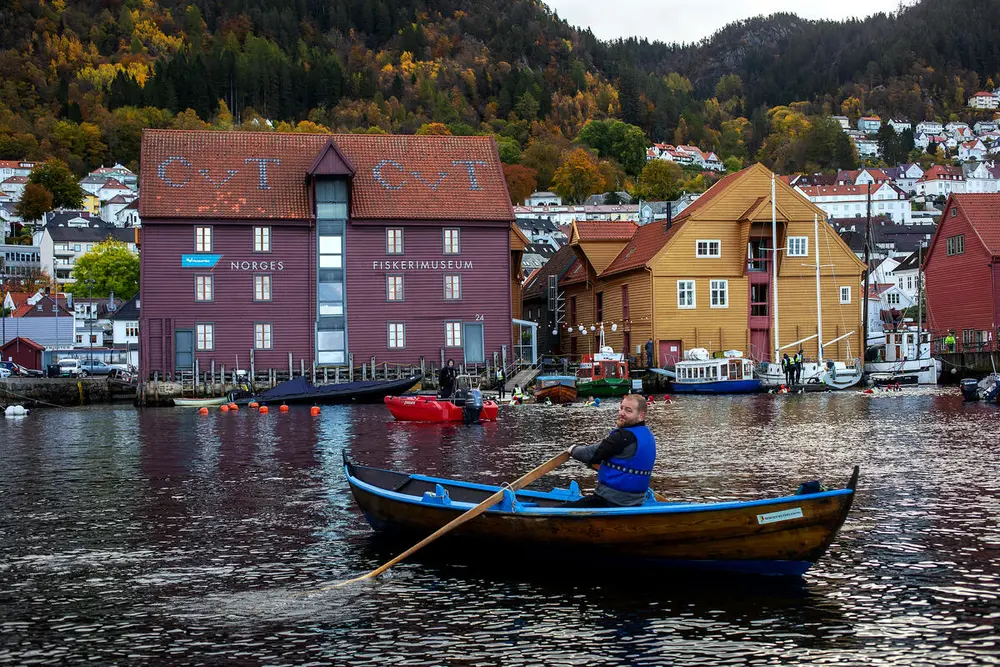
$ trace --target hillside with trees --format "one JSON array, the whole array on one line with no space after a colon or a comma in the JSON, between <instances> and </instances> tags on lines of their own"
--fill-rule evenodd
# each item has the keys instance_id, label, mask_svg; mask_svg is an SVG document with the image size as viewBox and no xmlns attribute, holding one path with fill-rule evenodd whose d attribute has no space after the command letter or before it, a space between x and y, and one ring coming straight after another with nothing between
<instances>
[{"instance_id":1,"label":"hillside with trees","mask_svg":"<svg viewBox=\"0 0 1000 667\"><path fill-rule=\"evenodd\" d=\"M1 7L0 159L61 159L78 175L112 161L137 167L142 128L478 134L495 135L515 200L535 188L554 188L574 200L593 192L628 189L640 194L668 196L710 184L700 173L659 169L645 175L644 147L656 141L690 145L716 152L732 168L756 159L782 171L831 169L858 164L852 146L823 116L873 113L910 119L970 120L965 98L1000 79L1000 0L923 1L892 14L845 22L809 21L785 14L734 23L698 44L668 45L640 40L598 41L589 30L573 28L536 0L345 0L277 2L266 0L10 0Z\"/></svg>"}]
</instances>

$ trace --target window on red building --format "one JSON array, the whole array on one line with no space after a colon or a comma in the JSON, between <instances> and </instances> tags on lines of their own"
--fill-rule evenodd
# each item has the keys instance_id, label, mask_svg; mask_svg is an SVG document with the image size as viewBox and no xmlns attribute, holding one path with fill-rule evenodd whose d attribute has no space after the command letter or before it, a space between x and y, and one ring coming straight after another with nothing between
<instances>
[{"instance_id":1,"label":"window on red building","mask_svg":"<svg viewBox=\"0 0 1000 667\"><path fill-rule=\"evenodd\" d=\"M462 322L445 322L445 347L462 347Z\"/></svg>"},{"instance_id":2,"label":"window on red building","mask_svg":"<svg viewBox=\"0 0 1000 667\"><path fill-rule=\"evenodd\" d=\"M456 228L445 228L443 231L443 250L444 254L460 254L460 229Z\"/></svg>"},{"instance_id":3,"label":"window on red building","mask_svg":"<svg viewBox=\"0 0 1000 667\"><path fill-rule=\"evenodd\" d=\"M595 306L596 318L597 322L603 322L603 292L597 292L595 299Z\"/></svg>"},{"instance_id":4,"label":"window on red building","mask_svg":"<svg viewBox=\"0 0 1000 667\"><path fill-rule=\"evenodd\" d=\"M387 347L391 349L400 349L405 348L405 323L399 322L387 322Z\"/></svg>"},{"instance_id":5,"label":"window on red building","mask_svg":"<svg viewBox=\"0 0 1000 667\"><path fill-rule=\"evenodd\" d=\"M209 323L196 324L196 349L200 351L209 351L214 349L214 325Z\"/></svg>"},{"instance_id":6,"label":"window on red building","mask_svg":"<svg viewBox=\"0 0 1000 667\"><path fill-rule=\"evenodd\" d=\"M401 228L387 228L386 233L386 254L390 255L399 254L404 254L403 229Z\"/></svg>"},{"instance_id":7,"label":"window on red building","mask_svg":"<svg viewBox=\"0 0 1000 667\"><path fill-rule=\"evenodd\" d=\"M404 279L402 275L386 275L386 292L388 301L404 301Z\"/></svg>"},{"instance_id":8,"label":"window on red building","mask_svg":"<svg viewBox=\"0 0 1000 667\"><path fill-rule=\"evenodd\" d=\"M262 350L272 349L272 323L255 323L254 327L255 335L255 349Z\"/></svg>"},{"instance_id":9,"label":"window on red building","mask_svg":"<svg viewBox=\"0 0 1000 667\"><path fill-rule=\"evenodd\" d=\"M254 252L261 253L267 253L271 252L271 227L253 227L253 246Z\"/></svg>"},{"instance_id":10,"label":"window on red building","mask_svg":"<svg viewBox=\"0 0 1000 667\"><path fill-rule=\"evenodd\" d=\"M254 275L254 301L269 301L272 299L271 284L271 275L267 274Z\"/></svg>"},{"instance_id":11,"label":"window on red building","mask_svg":"<svg viewBox=\"0 0 1000 667\"><path fill-rule=\"evenodd\" d=\"M195 252L212 252L212 228L208 226L195 226Z\"/></svg>"},{"instance_id":12,"label":"window on red building","mask_svg":"<svg viewBox=\"0 0 1000 667\"><path fill-rule=\"evenodd\" d=\"M447 300L461 300L461 275L444 275L444 298Z\"/></svg>"},{"instance_id":13,"label":"window on red building","mask_svg":"<svg viewBox=\"0 0 1000 667\"><path fill-rule=\"evenodd\" d=\"M200 302L207 301L212 301L214 298L214 291L213 276L209 275L199 275L195 277L195 300Z\"/></svg>"}]
</instances>

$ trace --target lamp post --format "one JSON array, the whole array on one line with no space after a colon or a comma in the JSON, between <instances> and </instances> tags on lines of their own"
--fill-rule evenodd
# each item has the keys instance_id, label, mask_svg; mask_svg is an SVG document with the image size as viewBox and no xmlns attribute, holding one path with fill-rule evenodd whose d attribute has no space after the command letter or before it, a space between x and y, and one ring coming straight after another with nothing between
<instances>
[{"instance_id":1,"label":"lamp post","mask_svg":"<svg viewBox=\"0 0 1000 667\"><path fill-rule=\"evenodd\" d=\"M95 281L91 278L89 278L84 281L89 289L89 307L90 311L89 316L89 355L91 371L92 373L93 365L93 346L94 342L93 337L93 324L95 313L93 299L93 288Z\"/></svg>"}]
</instances>

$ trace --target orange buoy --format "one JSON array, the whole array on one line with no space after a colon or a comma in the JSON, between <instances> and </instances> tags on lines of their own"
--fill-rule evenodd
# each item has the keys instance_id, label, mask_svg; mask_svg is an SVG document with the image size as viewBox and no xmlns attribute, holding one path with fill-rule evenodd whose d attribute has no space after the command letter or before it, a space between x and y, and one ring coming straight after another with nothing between
<instances>
[{"instance_id":1,"label":"orange buoy","mask_svg":"<svg viewBox=\"0 0 1000 667\"><path fill-rule=\"evenodd\" d=\"M220 406L220 411L224 413L227 413L229 410L229 406L224 404Z\"/></svg>"},{"instance_id":2,"label":"orange buoy","mask_svg":"<svg viewBox=\"0 0 1000 667\"><path fill-rule=\"evenodd\" d=\"M288 412L289 411L289 407L287 405L283 404L279 407L279 412L284 413Z\"/></svg>"},{"instance_id":3,"label":"orange buoy","mask_svg":"<svg viewBox=\"0 0 1000 667\"><path fill-rule=\"evenodd\" d=\"M209 411L207 407L202 407L198 410L200 415L205 415L209 414Z\"/></svg>"},{"instance_id":4,"label":"orange buoy","mask_svg":"<svg viewBox=\"0 0 1000 667\"><path fill-rule=\"evenodd\" d=\"M313 405L310 409L310 415L313 416L317 416L319 415L321 410L320 410L319 406L318 406Z\"/></svg>"},{"instance_id":5,"label":"orange buoy","mask_svg":"<svg viewBox=\"0 0 1000 667\"><path fill-rule=\"evenodd\" d=\"M255 401L253 401L249 403L248 407L252 409L255 409L259 407L259 404Z\"/></svg>"},{"instance_id":6,"label":"orange buoy","mask_svg":"<svg viewBox=\"0 0 1000 667\"><path fill-rule=\"evenodd\" d=\"M234 411L238 411L239 409L236 403L229 403L228 406L229 410Z\"/></svg>"},{"instance_id":7,"label":"orange buoy","mask_svg":"<svg viewBox=\"0 0 1000 667\"><path fill-rule=\"evenodd\" d=\"M266 405L262 405L259 409L259 413L262 414L268 414L269 410L267 406Z\"/></svg>"}]
</instances>

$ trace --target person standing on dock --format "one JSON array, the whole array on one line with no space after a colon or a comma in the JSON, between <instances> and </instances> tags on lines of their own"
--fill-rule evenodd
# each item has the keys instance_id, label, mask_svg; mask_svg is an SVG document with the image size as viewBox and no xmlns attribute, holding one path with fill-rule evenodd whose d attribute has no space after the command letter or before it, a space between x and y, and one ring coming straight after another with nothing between
<instances>
[{"instance_id":1,"label":"person standing on dock","mask_svg":"<svg viewBox=\"0 0 1000 667\"><path fill-rule=\"evenodd\" d=\"M502 368L498 366L496 372L496 388L498 392L498 399L503 400L505 396L505 380L504 373Z\"/></svg>"},{"instance_id":2,"label":"person standing on dock","mask_svg":"<svg viewBox=\"0 0 1000 667\"><path fill-rule=\"evenodd\" d=\"M802 368L804 359L801 347L795 355L793 364L794 370L794 384L800 384L801 382Z\"/></svg>"},{"instance_id":3,"label":"person standing on dock","mask_svg":"<svg viewBox=\"0 0 1000 667\"><path fill-rule=\"evenodd\" d=\"M646 410L646 401L641 395L631 394L622 397L617 416L617 428L598 444L570 446L567 451L571 457L588 465L598 464L598 482L594 494L564 504L565 507L607 507L640 505L645 501L656 456L656 449L654 436L645 424Z\"/></svg>"},{"instance_id":4,"label":"person standing on dock","mask_svg":"<svg viewBox=\"0 0 1000 667\"><path fill-rule=\"evenodd\" d=\"M439 388L441 398L450 398L454 390L454 386L457 375L457 369L455 368L453 359L448 359L446 366L442 367L439 376Z\"/></svg>"},{"instance_id":5,"label":"person standing on dock","mask_svg":"<svg viewBox=\"0 0 1000 667\"><path fill-rule=\"evenodd\" d=\"M786 352L781 359L781 364L782 370L785 376L785 384L788 388L792 385L794 378L793 363Z\"/></svg>"},{"instance_id":6,"label":"person standing on dock","mask_svg":"<svg viewBox=\"0 0 1000 667\"><path fill-rule=\"evenodd\" d=\"M944 340L945 347L947 348L948 352L954 352L955 348L956 340L953 332L950 330Z\"/></svg>"},{"instance_id":7,"label":"person standing on dock","mask_svg":"<svg viewBox=\"0 0 1000 667\"><path fill-rule=\"evenodd\" d=\"M647 368L654 368L654 358L653 360L654 346L653 341L651 338L645 343L646 362Z\"/></svg>"}]
</instances>

